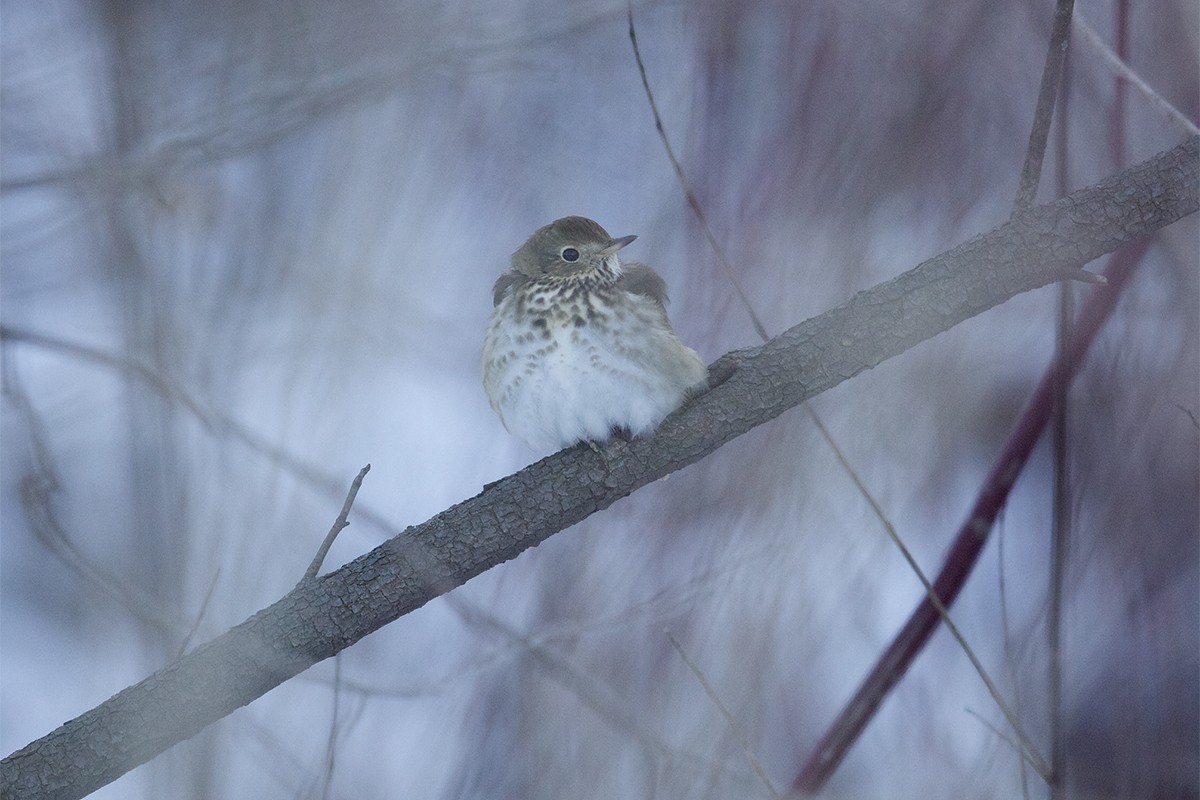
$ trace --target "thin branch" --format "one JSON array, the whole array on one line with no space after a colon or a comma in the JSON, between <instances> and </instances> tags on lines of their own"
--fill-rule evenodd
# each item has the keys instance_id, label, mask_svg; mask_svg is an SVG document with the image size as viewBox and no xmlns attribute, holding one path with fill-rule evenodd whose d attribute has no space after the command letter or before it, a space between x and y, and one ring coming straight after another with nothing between
<instances>
[{"instance_id":1,"label":"thin branch","mask_svg":"<svg viewBox=\"0 0 1200 800\"><path fill-rule=\"evenodd\" d=\"M1015 206L1018 211L1032 206L1036 198L1061 73L1069 44L1069 36L1074 0L1057 0L1050 40L1043 70L1036 107L1018 190Z\"/></svg>"},{"instance_id":2,"label":"thin branch","mask_svg":"<svg viewBox=\"0 0 1200 800\"><path fill-rule=\"evenodd\" d=\"M806 400L1016 295L1060 280L1100 256L1200 209L1200 136L1171 150L1090 187L1030 211L784 332L763 345L732 352L711 366L717 385L666 419L652 435L608 444L602 456L581 444L539 461L477 495L404 532L328 574L303 582L269 608L0 761L0 797L78 799L395 619L652 482L697 461L733 439ZM1014 476L1000 475L997 480L1005 490ZM938 597L950 599L937 581ZM1114 288L1093 295L1117 294Z\"/></svg>"},{"instance_id":3,"label":"thin branch","mask_svg":"<svg viewBox=\"0 0 1200 800\"><path fill-rule=\"evenodd\" d=\"M1027 756L1024 750L1015 742L995 725L980 714L971 708L965 708L966 713L974 717L990 731L996 736L1007 744L1021 760L1022 765L1027 762ZM1028 792L1026 787L1022 795L1028 798Z\"/></svg>"},{"instance_id":4,"label":"thin branch","mask_svg":"<svg viewBox=\"0 0 1200 800\"><path fill-rule=\"evenodd\" d=\"M669 628L665 633L670 642L686 665L700 683L710 699L723 716L727 724L737 737L739 744L759 778L763 783L772 799L780 797L752 749L745 733L722 702L715 690L695 663L689 657Z\"/></svg>"},{"instance_id":5,"label":"thin branch","mask_svg":"<svg viewBox=\"0 0 1200 800\"><path fill-rule=\"evenodd\" d=\"M340 654L334 657L334 678L332 688L332 704L330 726L327 741L325 765L321 798L326 800L330 797L334 772L335 771L338 736L338 723L340 708L342 660ZM365 470L359 474L360 479Z\"/></svg>"},{"instance_id":6,"label":"thin branch","mask_svg":"<svg viewBox=\"0 0 1200 800\"><path fill-rule=\"evenodd\" d=\"M1195 412L1178 403L1174 403L1175 407L1185 414L1190 420L1194 428L1200 431L1200 419L1198 419Z\"/></svg>"},{"instance_id":7,"label":"thin branch","mask_svg":"<svg viewBox=\"0 0 1200 800\"><path fill-rule=\"evenodd\" d=\"M368 463L359 472L351 484L341 510L303 576L301 582L315 578L320 569L326 555L340 532L349 525L348 516L365 476L371 468Z\"/></svg>"},{"instance_id":8,"label":"thin branch","mask_svg":"<svg viewBox=\"0 0 1200 800\"><path fill-rule=\"evenodd\" d=\"M924 588L928 601L932 603L941 619L956 640L1018 738L1026 758L1045 780L1049 780L1050 769L1012 711L987 671L951 617L948 609L882 509L867 489L857 472L849 463L840 449L833 442L822 422L814 416L814 420L823 435L833 448L836 457L855 482L860 492L867 499L886 532Z\"/></svg>"},{"instance_id":9,"label":"thin branch","mask_svg":"<svg viewBox=\"0 0 1200 800\"><path fill-rule=\"evenodd\" d=\"M1148 100L1151 105L1173 123L1178 126L1184 134L1191 135L1200 134L1200 127L1150 86L1126 62L1123 57L1114 52L1082 14L1076 12L1073 22L1074 26L1083 36L1084 40L1094 49L1106 66L1114 72L1118 79L1126 82L1134 87Z\"/></svg>"},{"instance_id":10,"label":"thin branch","mask_svg":"<svg viewBox=\"0 0 1200 800\"><path fill-rule=\"evenodd\" d=\"M1109 135L1110 153L1114 169L1124 164L1126 148L1126 82L1118 75L1113 81L1112 113L1109 125ZM1116 0L1114 27L1116 34L1116 55L1122 64L1126 63L1129 47L1129 19L1130 5L1129 0Z\"/></svg>"},{"instance_id":11,"label":"thin branch","mask_svg":"<svg viewBox=\"0 0 1200 800\"><path fill-rule=\"evenodd\" d=\"M1020 682L1016 678L1016 662L1010 644L1012 636L1008 610L1007 584L1006 577L1005 532L1001 525L996 533L997 549L999 608L1001 621L1003 652L1005 660L1006 676L1011 684L1016 710L1019 714L1022 702ZM1029 800L1028 772L1026 760L1022 757L1019 763L1022 794L1023 800Z\"/></svg>"},{"instance_id":12,"label":"thin branch","mask_svg":"<svg viewBox=\"0 0 1200 800\"><path fill-rule=\"evenodd\" d=\"M1056 286L1057 299L1051 432L1052 466L1052 516L1050 536L1048 619L1046 633L1048 650L1047 681L1047 711L1050 745L1050 774L1041 776L1048 781L1052 800L1064 798L1066 756L1062 693L1063 687L1062 622L1067 559L1071 532L1069 449L1069 390L1072 377L1067 359L1071 336L1073 287L1065 281ZM1056 123L1056 195L1065 194L1069 183L1069 120L1071 77L1070 60L1066 59L1062 69L1062 91Z\"/></svg>"},{"instance_id":13,"label":"thin branch","mask_svg":"<svg viewBox=\"0 0 1200 800\"><path fill-rule=\"evenodd\" d=\"M176 658L182 657L187 651L206 613L215 590L221 571L219 566L215 572L191 627L185 636L176 655Z\"/></svg>"},{"instance_id":14,"label":"thin branch","mask_svg":"<svg viewBox=\"0 0 1200 800\"><path fill-rule=\"evenodd\" d=\"M1050 418L1056 369L1053 365L1044 374L991 471L969 515L959 531L932 587L945 606L952 604L967 579L1016 480ZM792 786L796 792L809 793L819 790L837 767L886 696L905 673L943 618L928 595L918 606L808 758ZM1123 286L1149 246L1149 239L1142 239L1116 253L1105 272L1111 285L1090 295L1074 330L1068 355L1071 374L1077 371L1092 340L1116 303Z\"/></svg>"},{"instance_id":15,"label":"thin branch","mask_svg":"<svg viewBox=\"0 0 1200 800\"><path fill-rule=\"evenodd\" d=\"M632 0L627 5L628 33L644 90L654 118L656 128L686 199L701 226L709 245L716 254L722 268L748 314L757 333L764 342L770 338L765 327L757 315L734 273L708 222L698 201L691 189L684 175L681 164L675 154L665 130L648 78L637 40L633 17Z\"/></svg>"},{"instance_id":16,"label":"thin branch","mask_svg":"<svg viewBox=\"0 0 1200 800\"><path fill-rule=\"evenodd\" d=\"M1072 287L1062 282L1057 289L1059 302L1056 330L1056 351L1054 375L1054 407L1052 422L1053 471L1051 540L1049 564L1049 582L1050 592L1046 635L1049 654L1047 676L1047 705L1051 758L1049 780L1052 800L1064 797L1066 756L1062 693L1063 685L1062 621L1066 570L1071 532L1071 499L1069 461L1068 401L1071 378L1066 360L1070 336Z\"/></svg>"}]
</instances>

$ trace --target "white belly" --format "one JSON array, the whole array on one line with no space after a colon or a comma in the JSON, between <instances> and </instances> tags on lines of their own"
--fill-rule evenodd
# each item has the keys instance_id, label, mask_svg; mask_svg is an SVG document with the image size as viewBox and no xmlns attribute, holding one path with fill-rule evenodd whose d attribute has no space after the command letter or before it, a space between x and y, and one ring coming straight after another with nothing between
<instances>
[{"instance_id":1,"label":"white belly","mask_svg":"<svg viewBox=\"0 0 1200 800\"><path fill-rule=\"evenodd\" d=\"M581 440L605 441L616 427L637 435L648 432L683 403L689 392L705 381L706 369L697 354L685 346L658 321L660 312L648 305L635 315L619 336L609 328L588 324L577 326L569 321L548 327L548 335L540 330L517 335L504 321L512 311L508 299L497 307L485 341L483 360L485 390L506 428L537 451L553 451Z\"/></svg>"}]
</instances>

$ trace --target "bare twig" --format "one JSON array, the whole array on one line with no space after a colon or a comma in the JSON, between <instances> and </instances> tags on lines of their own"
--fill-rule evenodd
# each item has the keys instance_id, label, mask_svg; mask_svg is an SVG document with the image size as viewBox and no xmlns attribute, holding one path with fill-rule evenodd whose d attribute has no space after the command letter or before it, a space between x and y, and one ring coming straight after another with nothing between
<instances>
[{"instance_id":1,"label":"bare twig","mask_svg":"<svg viewBox=\"0 0 1200 800\"><path fill-rule=\"evenodd\" d=\"M665 132L664 125L651 89L637 40L633 17L632 0L628 5L628 32L639 73L654 119L656 128L686 199L702 228L708 243L715 253L722 268L748 314L757 333L764 342L770 338L765 327L754 310L733 271L685 177L680 163Z\"/></svg>"},{"instance_id":2,"label":"bare twig","mask_svg":"<svg viewBox=\"0 0 1200 800\"><path fill-rule=\"evenodd\" d=\"M974 710L968 707L965 712L975 718L990 731L996 736L1007 744L1020 759L1022 764L1026 763L1027 759L1027 755L1023 748L1016 743L1006 734L990 721ZM1027 789L1024 794L1028 796Z\"/></svg>"},{"instance_id":3,"label":"bare twig","mask_svg":"<svg viewBox=\"0 0 1200 800\"><path fill-rule=\"evenodd\" d=\"M330 726L327 741L325 766L323 779L322 798L326 800L330 797L334 772L335 771L339 724L342 658L340 654L334 657L334 678L332 688L332 704ZM360 472L360 478L364 473Z\"/></svg>"},{"instance_id":4,"label":"bare twig","mask_svg":"<svg viewBox=\"0 0 1200 800\"><path fill-rule=\"evenodd\" d=\"M1192 410L1178 403L1174 403L1175 407L1185 414L1190 420L1193 426L1198 430L1200 430L1200 419L1198 419L1197 414Z\"/></svg>"},{"instance_id":5,"label":"bare twig","mask_svg":"<svg viewBox=\"0 0 1200 800\"><path fill-rule=\"evenodd\" d=\"M1021 175L1015 206L1018 211L1030 207L1035 202L1056 98L1060 82L1060 77L1069 44L1069 33L1074 0L1057 0L1050 40L1042 75L1036 107Z\"/></svg>"},{"instance_id":6,"label":"bare twig","mask_svg":"<svg viewBox=\"0 0 1200 800\"><path fill-rule=\"evenodd\" d=\"M997 549L999 609L1000 613L1006 672L1007 677L1012 687L1013 701L1015 709L1019 715L1022 703L1020 683L1016 679L1016 660L1009 645L1012 637L1008 611L1007 584L1006 577L1005 534L1002 525L996 534ZM1029 800L1028 771L1026 761L1023 756L1019 762L1022 793L1023 800Z\"/></svg>"},{"instance_id":7,"label":"bare twig","mask_svg":"<svg viewBox=\"0 0 1200 800\"><path fill-rule=\"evenodd\" d=\"M177 653L176 658L183 656L187 651L199 627L208 608L220 575L220 568L218 567L214 574L191 627L188 631L183 640Z\"/></svg>"},{"instance_id":8,"label":"bare twig","mask_svg":"<svg viewBox=\"0 0 1200 800\"><path fill-rule=\"evenodd\" d=\"M368 463L360 471L352 482L340 513L334 522L302 578L301 582L315 578L330 548L341 531L349 525L348 515L365 476L371 468Z\"/></svg>"},{"instance_id":9,"label":"bare twig","mask_svg":"<svg viewBox=\"0 0 1200 800\"><path fill-rule=\"evenodd\" d=\"M1101 38L1099 34L1083 15L1077 12L1073 18L1074 27L1083 35L1083 39L1093 48L1108 68L1112 70L1120 81L1124 81L1138 90L1156 110L1180 128L1183 133L1190 135L1200 134L1200 127L1144 81L1134 70L1130 68L1122 56L1118 54Z\"/></svg>"},{"instance_id":10,"label":"bare twig","mask_svg":"<svg viewBox=\"0 0 1200 800\"><path fill-rule=\"evenodd\" d=\"M1107 284L1107 280L1103 275L1085 270L1081 269L1069 276L1071 281L1087 284L1103 286Z\"/></svg>"},{"instance_id":11,"label":"bare twig","mask_svg":"<svg viewBox=\"0 0 1200 800\"><path fill-rule=\"evenodd\" d=\"M737 738L740 746L771 797L776 798L780 797L752 749L745 733L722 702L715 690L698 667L689 657L671 631L667 629L665 633L670 642L684 662L700 683L708 696L723 716L726 722Z\"/></svg>"}]
</instances>

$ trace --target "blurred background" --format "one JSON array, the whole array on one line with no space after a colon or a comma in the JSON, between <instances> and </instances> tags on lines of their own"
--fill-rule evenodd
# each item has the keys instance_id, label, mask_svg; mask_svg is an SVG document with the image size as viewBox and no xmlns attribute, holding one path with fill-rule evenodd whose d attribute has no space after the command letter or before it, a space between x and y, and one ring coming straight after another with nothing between
<instances>
[{"instance_id":1,"label":"blurred background","mask_svg":"<svg viewBox=\"0 0 1200 800\"><path fill-rule=\"evenodd\" d=\"M3 357L0 749L14 751L282 596L300 578L360 466L372 465L347 528L325 563L329 570L539 457L506 433L483 396L478 358L495 278L532 230L567 213L593 217L667 278L675 330L708 361L758 338L680 192L647 109L620 2L53 2L4 1L0 170ZM810 419L797 409L385 628L96 793L97 798L713 798L770 796L739 743L741 734L780 792L923 592ZM754 306L772 335L1005 220L1013 204L1049 31L1052 2L638 2L638 38L665 125L692 185ZM1195 216L1160 233L1073 387L1070 450L1075 528L1065 588L1064 699L1071 797L1196 797L1198 766L1198 254ZM815 399L813 405L927 571L933 572L1054 347L1055 289L1016 298ZM960 648L940 630L829 784L827 797L936 798L1046 796L998 731L1007 727ZM1043 442L953 614L1035 740L1048 753L1046 619L1052 474ZM1069 63L1066 138L1053 135L1040 198L1053 198L1058 173L1072 190L1177 144L1187 132L1136 89L1117 86L1101 49L1076 29ZM1076 14L1189 120L1197 119L1198 6L1187 0L1079 0ZM740 726L732 730L667 637L669 630Z\"/></svg>"}]
</instances>

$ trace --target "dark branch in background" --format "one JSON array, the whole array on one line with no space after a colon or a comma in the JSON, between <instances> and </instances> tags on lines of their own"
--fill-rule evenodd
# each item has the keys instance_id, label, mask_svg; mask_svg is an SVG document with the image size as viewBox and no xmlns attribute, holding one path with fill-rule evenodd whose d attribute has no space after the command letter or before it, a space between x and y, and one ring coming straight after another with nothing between
<instances>
[{"instance_id":1,"label":"dark branch in background","mask_svg":"<svg viewBox=\"0 0 1200 800\"><path fill-rule=\"evenodd\" d=\"M1109 132L1110 157L1114 167L1120 167L1125 161L1125 120L1126 116L1125 97L1126 81L1119 76L1113 79L1113 94L1112 111ZM1129 0L1117 0L1115 11L1116 18L1114 22L1115 36L1115 54L1123 62L1128 56L1129 22Z\"/></svg>"},{"instance_id":2,"label":"dark branch in background","mask_svg":"<svg viewBox=\"0 0 1200 800\"><path fill-rule=\"evenodd\" d=\"M615 440L598 453L583 444L543 459L324 576L304 582L268 608L0 762L0 795L8 798L80 798L386 624L653 481L701 459L727 442L804 401L1015 295L1067 277L1092 260L1198 210L1199 136L1090 188L1015 216L1012 220L775 337L764 345L728 353L711 366L714 388L668 418L653 435L627 442Z\"/></svg>"},{"instance_id":3,"label":"dark branch in background","mask_svg":"<svg viewBox=\"0 0 1200 800\"><path fill-rule=\"evenodd\" d=\"M0 361L0 386L6 399L20 418L29 440L29 468L19 481L19 496L22 509L34 535L47 551L72 570L76 576L94 586L99 592L129 613L130 617L159 635L183 636L189 625L189 620L180 609L156 600L88 557L61 523L55 511L54 498L60 488L59 470L52 453L46 424L23 386L14 358L5 351Z\"/></svg>"},{"instance_id":4,"label":"dark branch in background","mask_svg":"<svg viewBox=\"0 0 1200 800\"><path fill-rule=\"evenodd\" d=\"M1027 459L1050 418L1054 400L1058 368L1053 363L1043 376L1006 443L968 517L960 529L932 587L945 606L953 603L982 551L992 527ZM918 606L848 704L823 737L793 783L795 792L810 793L820 790L888 693L900 679L939 624L942 615L928 596ZM1092 290L1066 353L1066 380L1078 370L1086 350L1118 299L1122 287L1150 244L1147 237L1117 253L1106 272L1109 286Z\"/></svg>"},{"instance_id":5,"label":"dark branch in background","mask_svg":"<svg viewBox=\"0 0 1200 800\"><path fill-rule=\"evenodd\" d=\"M1074 4L1074 0L1057 0L1049 46L1043 70L1036 108L1017 194L1015 206L1018 211L1031 206L1036 198L1053 111L1069 40L1068 36Z\"/></svg>"},{"instance_id":6,"label":"dark branch in background","mask_svg":"<svg viewBox=\"0 0 1200 800\"><path fill-rule=\"evenodd\" d=\"M1051 426L1051 446L1053 461L1052 504L1048 582L1049 590L1046 632L1048 654L1046 713L1050 746L1050 772L1048 779L1051 800L1062 800L1066 786L1066 735L1063 699L1063 639L1062 635L1065 583L1072 531L1070 461L1069 457L1070 387L1079 365L1070 361L1074 288L1064 281L1057 286L1057 305L1053 375L1053 404ZM1056 123L1056 162L1055 179L1056 197L1066 194L1069 184L1069 115L1071 90L1070 25L1069 19L1063 30L1064 41L1061 46L1061 85ZM1111 289L1113 296L1110 306L1115 304L1122 287L1114 285ZM1059 0L1059 11L1072 4L1069 0ZM1060 33L1057 23L1053 34ZM1136 266L1140 256L1130 267Z\"/></svg>"},{"instance_id":7,"label":"dark branch in background","mask_svg":"<svg viewBox=\"0 0 1200 800\"><path fill-rule=\"evenodd\" d=\"M1046 634L1048 651L1046 712L1049 730L1050 750L1050 773L1047 777L1051 790L1051 800L1061 800L1065 787L1066 746L1063 699L1063 640L1062 633L1065 583L1072 528L1069 445L1069 389L1079 365L1068 363L1072 312L1072 286L1061 282L1057 288L1058 298L1055 333L1055 360L1051 370L1053 378L1053 407L1051 433L1051 447L1053 456L1052 511L1050 539L1047 622ZM1109 291L1114 305L1121 288L1114 285Z\"/></svg>"}]
</instances>

